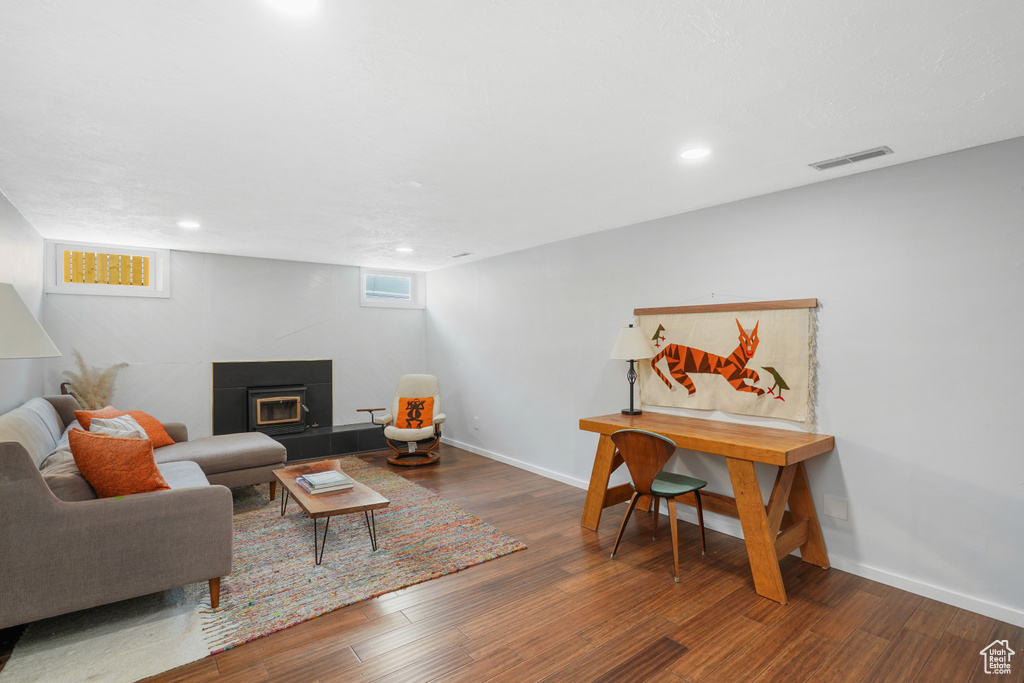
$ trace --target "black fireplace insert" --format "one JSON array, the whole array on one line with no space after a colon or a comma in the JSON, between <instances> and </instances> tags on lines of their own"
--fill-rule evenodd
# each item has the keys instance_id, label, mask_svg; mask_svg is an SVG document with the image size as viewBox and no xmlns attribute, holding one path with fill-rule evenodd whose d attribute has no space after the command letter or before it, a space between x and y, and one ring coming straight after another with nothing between
<instances>
[{"instance_id":1,"label":"black fireplace insert","mask_svg":"<svg viewBox=\"0 0 1024 683\"><path fill-rule=\"evenodd\" d=\"M265 387L248 388L249 431L261 431L270 435L301 433L306 429L306 389L304 385Z\"/></svg>"}]
</instances>

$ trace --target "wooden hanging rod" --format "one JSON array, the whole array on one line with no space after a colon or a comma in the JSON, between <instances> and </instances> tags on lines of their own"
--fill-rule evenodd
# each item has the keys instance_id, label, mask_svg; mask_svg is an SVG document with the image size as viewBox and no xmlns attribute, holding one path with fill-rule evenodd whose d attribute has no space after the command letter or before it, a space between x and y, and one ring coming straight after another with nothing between
<instances>
[{"instance_id":1,"label":"wooden hanging rod","mask_svg":"<svg viewBox=\"0 0 1024 683\"><path fill-rule=\"evenodd\" d=\"M633 310L634 316L649 315L657 315L733 311L770 310L805 308L816 308L819 302L815 297L810 299L800 299L754 302L746 302L723 304L714 304L652 308L638 308Z\"/></svg>"}]
</instances>

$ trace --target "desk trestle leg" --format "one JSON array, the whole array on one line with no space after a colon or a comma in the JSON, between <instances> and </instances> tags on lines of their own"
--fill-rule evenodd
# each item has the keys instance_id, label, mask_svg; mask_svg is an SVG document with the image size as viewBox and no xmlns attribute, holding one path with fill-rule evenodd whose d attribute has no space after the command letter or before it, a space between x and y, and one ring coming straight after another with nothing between
<instances>
[{"instance_id":1,"label":"desk trestle leg","mask_svg":"<svg viewBox=\"0 0 1024 683\"><path fill-rule=\"evenodd\" d=\"M799 547L803 561L828 568L828 560L802 462L780 468L767 507L763 503L762 493L752 462L727 457L729 470L756 590L758 594L786 605L787 598L778 561ZM787 502L791 509L786 511Z\"/></svg>"}]
</instances>

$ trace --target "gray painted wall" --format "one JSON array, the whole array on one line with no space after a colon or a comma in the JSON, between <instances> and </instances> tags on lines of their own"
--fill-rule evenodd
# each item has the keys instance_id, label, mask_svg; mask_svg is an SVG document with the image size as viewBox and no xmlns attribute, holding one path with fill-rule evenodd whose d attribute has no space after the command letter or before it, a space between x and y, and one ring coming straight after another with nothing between
<instances>
[{"instance_id":1,"label":"gray painted wall","mask_svg":"<svg viewBox=\"0 0 1024 683\"><path fill-rule=\"evenodd\" d=\"M617 328L631 321L633 308L715 300L819 297L819 431L836 435L837 451L808 465L819 515L825 494L849 501L849 520L821 517L834 566L1024 626L1024 586L1018 579L1024 556L1024 467L1016 434L1016 394L1022 366L1017 346L1024 330L1018 297L1024 288L1024 138L588 236L428 274L428 312L359 308L356 268L173 252L170 300L50 295L42 308L42 240L6 202L0 202L0 280L13 280L63 352L77 348L96 366L127 360L114 402L187 422L195 435L209 433L211 360L336 359L335 420L351 423L356 407L385 404L402 372L432 371L442 379L449 439L475 450L583 486L589 476L597 436L577 431L579 417L617 411L626 404L625 364L608 359ZM45 391L55 391L68 357L47 361L0 361L0 410L43 391L40 366L47 363ZM712 490L730 490L723 464L700 454L683 454L674 466L710 480ZM738 534L732 519L710 519L713 527Z\"/></svg>"},{"instance_id":2,"label":"gray painted wall","mask_svg":"<svg viewBox=\"0 0 1024 683\"><path fill-rule=\"evenodd\" d=\"M1019 348L1024 326L1019 299L1024 287L1024 138L1005 142L548 245L428 274L427 362L445 391L446 437L469 448L584 487L589 477L598 437L578 430L578 418L618 411L628 403L625 362L608 360L618 327L633 321L633 308L678 305L696 301L764 300L815 297L820 299L818 431L836 435L837 450L807 464L819 515L825 494L849 501L849 520L821 516L830 557L837 567L1024 626L1024 547L1024 467L1017 426L1022 363ZM682 452L672 466L709 480L711 490L731 491L724 463L710 456ZM738 523L717 516L711 526L739 535ZM771 473L765 467L763 485L771 486Z\"/></svg>"},{"instance_id":3,"label":"gray painted wall","mask_svg":"<svg viewBox=\"0 0 1024 683\"><path fill-rule=\"evenodd\" d=\"M336 425L365 421L355 408L389 405L399 375L424 371L424 310L365 308L359 306L359 268L352 267L171 251L171 296L167 299L57 294L46 295L46 328L65 356L47 363L46 387L59 387L62 370L74 366L72 351L77 349L89 365L103 367L124 361L130 366L120 373L112 403L118 407L144 410L164 420L185 422L194 437L212 433L212 361L334 359L334 417Z\"/></svg>"},{"instance_id":4,"label":"gray painted wall","mask_svg":"<svg viewBox=\"0 0 1024 683\"><path fill-rule=\"evenodd\" d=\"M30 310L42 321L43 283L43 239L6 198L0 193L0 282L12 283ZM0 414L16 407L29 398L40 395L43 390L43 376L45 360L24 360L0 359Z\"/></svg>"}]
</instances>

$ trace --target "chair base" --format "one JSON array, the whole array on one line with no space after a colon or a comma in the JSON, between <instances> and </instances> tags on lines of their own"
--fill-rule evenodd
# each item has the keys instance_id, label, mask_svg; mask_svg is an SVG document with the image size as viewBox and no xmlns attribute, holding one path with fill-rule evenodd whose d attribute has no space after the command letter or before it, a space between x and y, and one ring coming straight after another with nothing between
<instances>
[{"instance_id":1,"label":"chair base","mask_svg":"<svg viewBox=\"0 0 1024 683\"><path fill-rule=\"evenodd\" d=\"M412 467L429 465L439 462L440 454L434 452L440 443L439 435L427 450L410 452L400 450L391 439L385 439L389 447L396 453L387 459L388 463L397 466Z\"/></svg>"},{"instance_id":2,"label":"chair base","mask_svg":"<svg viewBox=\"0 0 1024 683\"><path fill-rule=\"evenodd\" d=\"M439 462L440 454L421 453L411 453L394 455L388 457L387 462L393 465L411 467L429 465Z\"/></svg>"}]
</instances>

